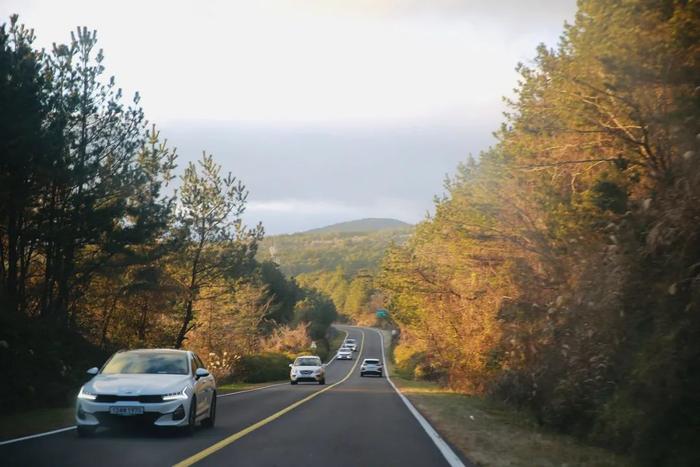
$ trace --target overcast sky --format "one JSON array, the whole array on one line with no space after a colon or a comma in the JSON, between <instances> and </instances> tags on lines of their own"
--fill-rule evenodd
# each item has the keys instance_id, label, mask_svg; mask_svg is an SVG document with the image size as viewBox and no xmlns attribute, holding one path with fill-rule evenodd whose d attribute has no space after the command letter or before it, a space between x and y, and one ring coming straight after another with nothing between
<instances>
[{"instance_id":1,"label":"overcast sky","mask_svg":"<svg viewBox=\"0 0 700 467\"><path fill-rule=\"evenodd\" d=\"M19 13L21 21L36 29L39 47L70 40L70 30L83 25L98 31L99 46L105 50L107 71L129 95L138 89L148 119L158 124L171 144L178 147L181 168L206 148L224 167L246 183L251 192L247 220L262 220L269 233L293 232L361 217L394 217L411 223L421 220L432 205L433 196L442 192L443 178L471 153L476 155L492 143L491 133L501 122L502 96L511 94L517 79L514 68L518 61L530 61L539 42L555 47L565 20L573 21L576 0L519 0L463 1L437 0L325 0L173 1L138 0L102 1L1 0L0 22L6 22L11 13Z\"/></svg>"}]
</instances>

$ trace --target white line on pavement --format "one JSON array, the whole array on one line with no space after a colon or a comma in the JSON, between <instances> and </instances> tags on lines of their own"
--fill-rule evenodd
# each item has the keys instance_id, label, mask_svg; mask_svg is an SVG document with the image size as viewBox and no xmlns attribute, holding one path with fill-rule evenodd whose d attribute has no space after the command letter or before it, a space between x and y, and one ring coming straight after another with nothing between
<instances>
[{"instance_id":1,"label":"white line on pavement","mask_svg":"<svg viewBox=\"0 0 700 467\"><path fill-rule=\"evenodd\" d=\"M69 427L63 428L51 431L22 437L8 440L0 442L0 446L14 443L31 439L46 436L55 434L75 429L77 426L71 426Z\"/></svg>"},{"instance_id":2,"label":"white line on pavement","mask_svg":"<svg viewBox=\"0 0 700 467\"><path fill-rule=\"evenodd\" d=\"M383 362L387 381L388 381L409 410L417 420L421 426L431 439L451 467L465 467L463 463L450 447L430 424L413 405L398 389L390 378L386 361L384 346L384 338L381 331L374 329L379 335L381 343L381 349Z\"/></svg>"}]
</instances>

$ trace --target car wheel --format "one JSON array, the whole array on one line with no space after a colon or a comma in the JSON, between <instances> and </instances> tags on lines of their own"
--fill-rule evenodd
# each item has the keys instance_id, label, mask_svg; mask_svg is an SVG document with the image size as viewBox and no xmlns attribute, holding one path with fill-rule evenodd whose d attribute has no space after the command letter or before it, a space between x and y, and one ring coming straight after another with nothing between
<instances>
[{"instance_id":1,"label":"car wheel","mask_svg":"<svg viewBox=\"0 0 700 467\"><path fill-rule=\"evenodd\" d=\"M215 423L216 413L216 405L217 397L216 399L216 394L214 391L212 401L210 405L210 409L209 416L206 420L202 422L202 425L207 428L211 428L213 427Z\"/></svg>"},{"instance_id":2,"label":"car wheel","mask_svg":"<svg viewBox=\"0 0 700 467\"><path fill-rule=\"evenodd\" d=\"M92 436L96 431L97 427L93 426L88 426L81 425L77 426L77 432L79 437L84 438Z\"/></svg>"},{"instance_id":3,"label":"car wheel","mask_svg":"<svg viewBox=\"0 0 700 467\"><path fill-rule=\"evenodd\" d=\"M365 375L364 372L361 372L360 375L362 377L366 376Z\"/></svg>"},{"instance_id":4,"label":"car wheel","mask_svg":"<svg viewBox=\"0 0 700 467\"><path fill-rule=\"evenodd\" d=\"M325 385L325 378L324 378L320 380L319 379L319 384L321 385Z\"/></svg>"},{"instance_id":5,"label":"car wheel","mask_svg":"<svg viewBox=\"0 0 700 467\"><path fill-rule=\"evenodd\" d=\"M193 435L195 431L196 425L196 407L197 403L196 396L193 396L190 405L189 413L188 418L188 424L185 430L185 434L189 436Z\"/></svg>"},{"instance_id":6,"label":"car wheel","mask_svg":"<svg viewBox=\"0 0 700 467\"><path fill-rule=\"evenodd\" d=\"M292 385L296 385L297 383L297 381L291 380L290 383Z\"/></svg>"}]
</instances>

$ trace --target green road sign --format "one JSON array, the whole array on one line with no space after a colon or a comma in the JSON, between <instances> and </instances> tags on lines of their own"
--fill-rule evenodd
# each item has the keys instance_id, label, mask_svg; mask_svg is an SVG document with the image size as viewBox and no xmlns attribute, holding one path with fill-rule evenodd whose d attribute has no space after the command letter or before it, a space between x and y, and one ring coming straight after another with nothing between
<instances>
[{"instance_id":1,"label":"green road sign","mask_svg":"<svg viewBox=\"0 0 700 467\"><path fill-rule=\"evenodd\" d=\"M388 316L388 311L384 309L378 309L376 312L377 319L378 318L387 318Z\"/></svg>"}]
</instances>

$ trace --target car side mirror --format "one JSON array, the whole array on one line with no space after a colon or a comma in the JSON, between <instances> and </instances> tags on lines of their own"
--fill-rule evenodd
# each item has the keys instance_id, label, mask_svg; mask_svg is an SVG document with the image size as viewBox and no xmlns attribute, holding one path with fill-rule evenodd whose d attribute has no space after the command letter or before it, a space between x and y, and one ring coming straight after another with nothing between
<instances>
[{"instance_id":1,"label":"car side mirror","mask_svg":"<svg viewBox=\"0 0 700 467\"><path fill-rule=\"evenodd\" d=\"M289 366L291 369L293 366L293 364L290 363Z\"/></svg>"},{"instance_id":2,"label":"car side mirror","mask_svg":"<svg viewBox=\"0 0 700 467\"><path fill-rule=\"evenodd\" d=\"M86 371L86 373L92 376L97 375L99 371L100 370L96 367L92 367Z\"/></svg>"},{"instance_id":3,"label":"car side mirror","mask_svg":"<svg viewBox=\"0 0 700 467\"><path fill-rule=\"evenodd\" d=\"M198 379L204 377L209 376L210 373L204 368L197 368L195 372L195 377Z\"/></svg>"},{"instance_id":4,"label":"car side mirror","mask_svg":"<svg viewBox=\"0 0 700 467\"><path fill-rule=\"evenodd\" d=\"M327 363L323 363L322 366L324 368L328 367L327 366Z\"/></svg>"}]
</instances>

